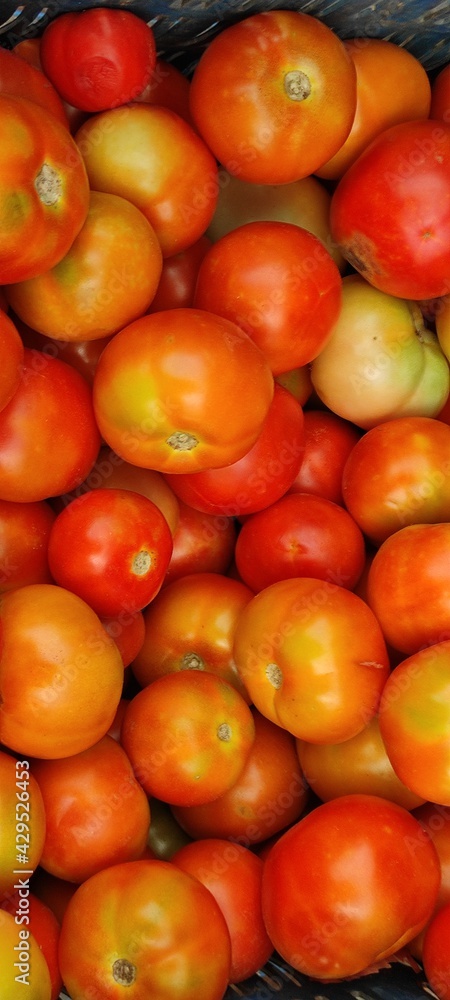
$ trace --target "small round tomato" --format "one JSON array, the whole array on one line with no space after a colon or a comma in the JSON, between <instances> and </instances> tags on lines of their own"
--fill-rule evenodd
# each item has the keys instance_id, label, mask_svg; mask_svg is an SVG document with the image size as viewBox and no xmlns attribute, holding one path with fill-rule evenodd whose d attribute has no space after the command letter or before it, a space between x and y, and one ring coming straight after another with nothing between
<instances>
[{"instance_id":1,"label":"small round tomato","mask_svg":"<svg viewBox=\"0 0 450 1000\"><path fill-rule=\"evenodd\" d=\"M439 1000L449 1000L450 996L450 902L448 902L432 918L424 936L423 951L423 966L428 983Z\"/></svg>"},{"instance_id":2,"label":"small round tomato","mask_svg":"<svg viewBox=\"0 0 450 1000\"><path fill-rule=\"evenodd\" d=\"M298 492L316 495L338 504L344 505L342 490L342 477L345 463L354 446L361 436L362 431L350 422L330 411L311 408L304 409L304 452L302 462L298 473L288 492L293 493Z\"/></svg>"},{"instance_id":3,"label":"small round tomato","mask_svg":"<svg viewBox=\"0 0 450 1000\"><path fill-rule=\"evenodd\" d=\"M430 839L423 839L421 826L408 810L378 796L363 794L349 794L319 805L281 836L267 854L264 866L262 893L263 915L268 932L278 953L297 970L315 979L326 981L354 976L395 953L412 939L426 922L434 907L439 889L440 871L438 854ZM416 850L410 850L416 838Z\"/></svg>"},{"instance_id":4,"label":"small round tomato","mask_svg":"<svg viewBox=\"0 0 450 1000\"><path fill-rule=\"evenodd\" d=\"M51 528L56 516L50 504L44 500L27 503L0 501L0 593L33 583L51 583L52 579L48 564L48 544Z\"/></svg>"},{"instance_id":5,"label":"small round tomato","mask_svg":"<svg viewBox=\"0 0 450 1000\"><path fill-rule=\"evenodd\" d=\"M317 356L327 340L341 308L342 283L339 269L321 240L305 229L292 223L260 220L239 226L216 241L206 253L199 267L194 303L195 307L219 314L236 323L255 341L267 358L275 375L309 363Z\"/></svg>"},{"instance_id":6,"label":"small round tomato","mask_svg":"<svg viewBox=\"0 0 450 1000\"><path fill-rule=\"evenodd\" d=\"M230 173L250 182L274 184L293 182L313 173L338 150L349 133L356 107L356 71L342 41L323 21L301 12L278 10L253 14L222 30L209 44L196 65L191 83L190 100L192 119L216 157Z\"/></svg>"},{"instance_id":7,"label":"small round tomato","mask_svg":"<svg viewBox=\"0 0 450 1000\"><path fill-rule=\"evenodd\" d=\"M379 699L389 671L388 653L380 626L369 606L354 593L334 583L313 578L298 577L277 582L256 594L241 611L235 630L234 654L237 667L253 704L273 722L284 727L295 736L310 742L335 743L348 739L360 732L377 711Z\"/></svg>"},{"instance_id":8,"label":"small round tomato","mask_svg":"<svg viewBox=\"0 0 450 1000\"><path fill-rule=\"evenodd\" d=\"M276 582L290 577L309 577L336 582L343 587L353 590L363 572L366 557L364 536L353 517L342 507L324 498L302 493L293 493L282 497L263 510L248 517L240 529L235 548L235 563L241 578L255 593Z\"/></svg>"},{"instance_id":9,"label":"small round tomato","mask_svg":"<svg viewBox=\"0 0 450 1000\"><path fill-rule=\"evenodd\" d=\"M0 753L0 901L10 895L17 889L17 869L22 866L27 875L38 867L45 840L45 807L41 791L37 781L30 771L30 766L28 760L17 760L14 756L2 749Z\"/></svg>"},{"instance_id":10,"label":"small round tomato","mask_svg":"<svg viewBox=\"0 0 450 1000\"><path fill-rule=\"evenodd\" d=\"M163 514L153 502L143 495L127 489L100 488L90 490L74 500L58 513L51 528L48 547L49 568L55 582L83 598L99 616L105 617L140 611L153 600L161 587L172 551L172 534Z\"/></svg>"},{"instance_id":11,"label":"small round tomato","mask_svg":"<svg viewBox=\"0 0 450 1000\"><path fill-rule=\"evenodd\" d=\"M68 129L50 112L27 99L1 93L0 98L0 169L1 173L0 198L0 211L2 222L0 237L0 284L4 285L30 278L43 273L61 260L82 228L89 209L89 182L81 154Z\"/></svg>"},{"instance_id":12,"label":"small round tomato","mask_svg":"<svg viewBox=\"0 0 450 1000\"><path fill-rule=\"evenodd\" d=\"M173 536L173 549L163 586L190 573L213 573L226 574L233 560L237 531L235 520L231 517L202 513L179 500L179 517L177 526Z\"/></svg>"},{"instance_id":13,"label":"small round tomato","mask_svg":"<svg viewBox=\"0 0 450 1000\"><path fill-rule=\"evenodd\" d=\"M19 331L14 323L2 308L0 311L0 359L1 363L0 374L0 411L9 403L20 383L21 369L24 358L24 346Z\"/></svg>"},{"instance_id":14,"label":"small round tomato","mask_svg":"<svg viewBox=\"0 0 450 1000\"><path fill-rule=\"evenodd\" d=\"M39 62L31 63L22 58L17 49L10 51L2 46L0 50L0 93L10 94L30 100L52 113L63 126L68 128L68 118L61 97L48 78L42 71ZM27 44L23 40L22 45ZM31 42L31 38L27 42Z\"/></svg>"},{"instance_id":15,"label":"small round tomato","mask_svg":"<svg viewBox=\"0 0 450 1000\"><path fill-rule=\"evenodd\" d=\"M85 111L94 112L124 104L134 99L148 83L156 64L156 43L151 26L131 11L110 9L100 7L77 12L67 12L55 17L44 29L40 43L40 57L44 72L66 102Z\"/></svg>"},{"instance_id":16,"label":"small round tomato","mask_svg":"<svg viewBox=\"0 0 450 1000\"><path fill-rule=\"evenodd\" d=\"M293 395L275 382L272 401L256 442L243 457L221 468L209 469L193 473L166 475L167 481L179 499L202 512L230 517L250 514L267 508L286 493L299 470L303 455L303 409Z\"/></svg>"},{"instance_id":17,"label":"small round tomato","mask_svg":"<svg viewBox=\"0 0 450 1000\"><path fill-rule=\"evenodd\" d=\"M247 703L234 686L215 674L198 670L185 670L170 673L156 679L132 698L125 712L121 730L121 742L131 761L135 773L148 794L172 805L193 805L211 801L233 785L245 763L255 736L253 716Z\"/></svg>"},{"instance_id":18,"label":"small round tomato","mask_svg":"<svg viewBox=\"0 0 450 1000\"><path fill-rule=\"evenodd\" d=\"M123 994L135 1000L199 1000L222 1000L228 984L231 960L231 943L225 919L214 897L200 882L168 861L156 859L117 864L102 870L80 885L69 902L62 923L59 951L61 974L72 1000L85 1000L89 995L107 1000L115 1000Z\"/></svg>"},{"instance_id":19,"label":"small round tomato","mask_svg":"<svg viewBox=\"0 0 450 1000\"><path fill-rule=\"evenodd\" d=\"M236 324L206 311L190 308L166 310L143 316L117 333L102 352L95 374L93 392L96 419L105 441L125 461L161 472L190 472L224 466L241 458L256 441L268 412L274 393L274 380L267 361L258 347Z\"/></svg>"},{"instance_id":20,"label":"small round tomato","mask_svg":"<svg viewBox=\"0 0 450 1000\"><path fill-rule=\"evenodd\" d=\"M19 925L11 913L0 911L0 962L2 970L2 990L9 1000L23 1000L25 982L28 987L27 995L32 996L34 1000L52 1000L52 986L49 968L36 938L29 928ZM27 976L21 980L20 976Z\"/></svg>"}]
</instances>

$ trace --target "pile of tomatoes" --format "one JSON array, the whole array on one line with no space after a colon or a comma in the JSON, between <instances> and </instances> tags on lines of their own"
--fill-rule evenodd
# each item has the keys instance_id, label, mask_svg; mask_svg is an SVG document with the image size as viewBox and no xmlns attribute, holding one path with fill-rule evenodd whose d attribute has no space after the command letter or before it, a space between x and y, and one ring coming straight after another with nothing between
<instances>
[{"instance_id":1,"label":"pile of tomatoes","mask_svg":"<svg viewBox=\"0 0 450 1000\"><path fill-rule=\"evenodd\" d=\"M411 53L390 41L361 37L343 41L317 17L282 9L244 17L209 41L190 78L158 54L150 25L129 10L96 8L55 16L40 36L0 51L0 930L1 1000L57 1000L61 990L73 1000L222 1000L231 985L244 984L275 954L318 985L368 974L399 958L420 969L440 1000L450 995L450 65L431 76Z\"/></svg>"}]
</instances>

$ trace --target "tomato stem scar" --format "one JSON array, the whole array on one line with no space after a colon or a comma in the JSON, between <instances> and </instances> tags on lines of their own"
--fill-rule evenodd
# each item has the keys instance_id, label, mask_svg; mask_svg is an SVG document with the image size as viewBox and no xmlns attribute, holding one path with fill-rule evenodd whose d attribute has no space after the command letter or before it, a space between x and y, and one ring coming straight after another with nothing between
<instances>
[{"instance_id":1,"label":"tomato stem scar","mask_svg":"<svg viewBox=\"0 0 450 1000\"><path fill-rule=\"evenodd\" d=\"M307 75L302 70L294 70L287 73L284 78L284 88L287 95L292 101L303 101L311 94L311 84Z\"/></svg>"},{"instance_id":2,"label":"tomato stem scar","mask_svg":"<svg viewBox=\"0 0 450 1000\"><path fill-rule=\"evenodd\" d=\"M56 170L44 162L35 179L34 185L40 200L44 204L48 206L54 205L60 199L62 186L60 177Z\"/></svg>"},{"instance_id":3,"label":"tomato stem scar","mask_svg":"<svg viewBox=\"0 0 450 1000\"><path fill-rule=\"evenodd\" d=\"M126 959L118 959L113 963L112 970L114 980L120 985L129 986L136 980L136 966Z\"/></svg>"}]
</instances>

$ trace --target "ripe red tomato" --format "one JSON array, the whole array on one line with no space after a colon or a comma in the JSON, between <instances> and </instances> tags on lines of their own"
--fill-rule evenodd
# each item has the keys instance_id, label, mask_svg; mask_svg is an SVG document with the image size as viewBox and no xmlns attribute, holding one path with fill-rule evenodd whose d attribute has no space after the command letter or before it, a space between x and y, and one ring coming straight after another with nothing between
<instances>
[{"instance_id":1,"label":"ripe red tomato","mask_svg":"<svg viewBox=\"0 0 450 1000\"><path fill-rule=\"evenodd\" d=\"M450 247L446 236L450 223L450 124L426 119L393 125L381 133L369 144L341 178L332 196L330 215L331 232L345 258L369 282L381 291L406 299L420 300L443 296L448 292L448 276L450 268Z\"/></svg>"},{"instance_id":2,"label":"ripe red tomato","mask_svg":"<svg viewBox=\"0 0 450 1000\"><path fill-rule=\"evenodd\" d=\"M15 51L10 51L2 46L0 50L0 94L10 94L30 100L52 113L63 126L67 128L69 124L67 114L61 97L48 78L41 70L40 66L31 64L23 58Z\"/></svg>"},{"instance_id":3,"label":"ripe red tomato","mask_svg":"<svg viewBox=\"0 0 450 1000\"><path fill-rule=\"evenodd\" d=\"M335 503L343 505L342 486L342 475L345 463L354 445L361 437L361 430L331 411L312 408L305 408L304 413L304 454L298 474L288 492L304 492L320 496Z\"/></svg>"},{"instance_id":4,"label":"ripe red tomato","mask_svg":"<svg viewBox=\"0 0 450 1000\"><path fill-rule=\"evenodd\" d=\"M266 857L263 875L262 898L263 914L268 932L278 953L295 968L314 979L329 980L356 975L377 962L394 954L415 935L426 922L434 907L439 888L440 868L437 852L431 840L423 838L423 831L418 821L405 808L378 796L354 794L340 797L318 806L277 839ZM409 848L412 841L417 845L414 851Z\"/></svg>"},{"instance_id":5,"label":"ripe red tomato","mask_svg":"<svg viewBox=\"0 0 450 1000\"><path fill-rule=\"evenodd\" d=\"M102 623L107 633L115 642L119 650L122 660L124 668L130 665L141 649L145 636L145 624L142 611L138 611L130 613L123 608L116 616L101 617Z\"/></svg>"},{"instance_id":6,"label":"ripe red tomato","mask_svg":"<svg viewBox=\"0 0 450 1000\"><path fill-rule=\"evenodd\" d=\"M284 495L293 482L302 462L304 444L302 407L289 391L275 382L273 396L266 418L256 441L243 457L222 467L189 473L166 474L165 478L179 499L202 512L230 517L250 514L266 508Z\"/></svg>"},{"instance_id":7,"label":"ripe red tomato","mask_svg":"<svg viewBox=\"0 0 450 1000\"><path fill-rule=\"evenodd\" d=\"M432 918L424 936L423 951L423 963L427 981L439 1000L450 1000L450 901L440 909Z\"/></svg>"},{"instance_id":8,"label":"ripe red tomato","mask_svg":"<svg viewBox=\"0 0 450 1000\"><path fill-rule=\"evenodd\" d=\"M211 243L207 235L203 235L193 244L185 250L164 259L162 267L162 271L156 292L147 311L153 312L165 309L193 306L197 277L200 264Z\"/></svg>"},{"instance_id":9,"label":"ripe red tomato","mask_svg":"<svg viewBox=\"0 0 450 1000\"><path fill-rule=\"evenodd\" d=\"M196 307L219 314L236 323L255 341L267 358L275 375L309 363L317 356L327 340L340 311L342 290L341 274L335 262L321 240L304 228L288 222L258 220L239 226L216 241L206 253L199 267L194 303Z\"/></svg>"},{"instance_id":10,"label":"ripe red tomato","mask_svg":"<svg viewBox=\"0 0 450 1000\"><path fill-rule=\"evenodd\" d=\"M305 493L293 493L282 497L264 509L246 519L238 535L235 550L235 563L241 578L255 593L276 582L293 577L309 577L331 581L351 590L355 587L363 571L366 559L365 542L362 531L348 511L329 500Z\"/></svg>"},{"instance_id":11,"label":"ripe red tomato","mask_svg":"<svg viewBox=\"0 0 450 1000\"><path fill-rule=\"evenodd\" d=\"M163 586L187 574L208 572L226 574L233 560L237 531L237 527L234 518L202 513L179 500L179 517L177 526L173 536L173 549Z\"/></svg>"},{"instance_id":12,"label":"ripe red tomato","mask_svg":"<svg viewBox=\"0 0 450 1000\"><path fill-rule=\"evenodd\" d=\"M4 310L0 308L0 411L9 403L19 385L21 376L21 368L24 358L24 345L17 327Z\"/></svg>"},{"instance_id":13,"label":"ripe red tomato","mask_svg":"<svg viewBox=\"0 0 450 1000\"><path fill-rule=\"evenodd\" d=\"M147 793L170 804L191 805L212 801L232 786L240 774L250 751L255 735L253 718L248 704L234 686L215 674L198 670L183 670L170 673L158 678L134 695L126 710L121 729L121 742L131 761L134 771Z\"/></svg>"},{"instance_id":14,"label":"ripe red tomato","mask_svg":"<svg viewBox=\"0 0 450 1000\"><path fill-rule=\"evenodd\" d=\"M90 490L74 500L58 513L51 528L48 547L49 568L55 582L83 598L101 618L140 611L153 600L161 587L172 551L172 535L168 524L160 510L153 502L143 495L127 489L101 488Z\"/></svg>"},{"instance_id":15,"label":"ripe red tomato","mask_svg":"<svg viewBox=\"0 0 450 1000\"><path fill-rule=\"evenodd\" d=\"M56 17L44 28L40 43L40 57L44 72L65 101L77 108L90 112L94 112L121 105L133 100L149 82L156 63L156 44L152 28L146 21L130 11L95 7L84 11L63 13Z\"/></svg>"},{"instance_id":16,"label":"ripe red tomato","mask_svg":"<svg viewBox=\"0 0 450 1000\"><path fill-rule=\"evenodd\" d=\"M81 229L87 215L89 204L89 184L85 166L79 150L67 128L50 112L28 99L0 93L0 213L3 221L0 236L0 284L4 285L30 278L43 273L62 259Z\"/></svg>"},{"instance_id":17,"label":"ripe red tomato","mask_svg":"<svg viewBox=\"0 0 450 1000\"><path fill-rule=\"evenodd\" d=\"M125 461L161 472L190 472L224 466L241 458L256 441L268 412L274 391L274 380L267 361L257 345L234 323L206 311L190 308L178 308L143 316L117 333L105 348L98 363L94 380L93 397L97 423L105 440Z\"/></svg>"},{"instance_id":18,"label":"ripe red tomato","mask_svg":"<svg viewBox=\"0 0 450 1000\"><path fill-rule=\"evenodd\" d=\"M423 939L430 922L441 907L450 902L450 808L434 802L425 802L414 810L414 814L424 828L424 836L431 837L439 855L441 874L440 888L434 912L425 927L414 940L409 943L408 949L417 960L421 961L423 957Z\"/></svg>"},{"instance_id":19,"label":"ripe red tomato","mask_svg":"<svg viewBox=\"0 0 450 1000\"><path fill-rule=\"evenodd\" d=\"M57 358L49 357L38 351L25 348L20 383L11 400L0 413L0 499L16 502L34 502L56 496L74 488L82 482L94 464L101 442L93 408L91 389L81 375L71 366Z\"/></svg>"},{"instance_id":20,"label":"ripe red tomato","mask_svg":"<svg viewBox=\"0 0 450 1000\"><path fill-rule=\"evenodd\" d=\"M192 125L189 99L190 89L190 80L174 63L158 56L148 84L133 100L145 103L161 105L174 111Z\"/></svg>"},{"instance_id":21,"label":"ripe red tomato","mask_svg":"<svg viewBox=\"0 0 450 1000\"><path fill-rule=\"evenodd\" d=\"M52 583L52 578L48 564L48 544L51 527L56 516L50 504L46 500L19 503L0 500L0 593L33 583Z\"/></svg>"},{"instance_id":22,"label":"ripe red tomato","mask_svg":"<svg viewBox=\"0 0 450 1000\"><path fill-rule=\"evenodd\" d=\"M342 41L319 19L297 11L274 10L251 15L224 29L210 42L197 64L192 78L190 96L191 113L195 124L219 161L229 172L247 181L272 184L292 182L313 173L338 150L349 133L356 107L356 71Z\"/></svg>"}]
</instances>

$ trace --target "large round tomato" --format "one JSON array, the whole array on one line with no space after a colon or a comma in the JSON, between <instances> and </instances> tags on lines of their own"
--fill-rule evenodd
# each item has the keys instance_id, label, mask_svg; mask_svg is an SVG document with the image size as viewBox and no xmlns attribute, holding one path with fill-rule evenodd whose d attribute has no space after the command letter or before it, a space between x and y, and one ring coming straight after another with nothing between
<instances>
[{"instance_id":1,"label":"large round tomato","mask_svg":"<svg viewBox=\"0 0 450 1000\"><path fill-rule=\"evenodd\" d=\"M208 1000L222 1000L228 984L231 960L231 943L225 919L215 898L200 882L168 861L156 859L130 862L111 866L97 873L79 886L67 906L62 923L59 951L61 973L72 1000L83 1000L91 994L106 1000L115 1000L124 995L131 1000Z\"/></svg>"},{"instance_id":2,"label":"large round tomato","mask_svg":"<svg viewBox=\"0 0 450 1000\"><path fill-rule=\"evenodd\" d=\"M450 265L450 247L447 237L450 221L450 124L426 119L393 125L373 139L339 181L332 198L330 213L330 224L333 237L349 263L377 288L392 295L415 300L439 297L447 294Z\"/></svg>"},{"instance_id":3,"label":"large round tomato","mask_svg":"<svg viewBox=\"0 0 450 1000\"><path fill-rule=\"evenodd\" d=\"M141 317L117 333L102 352L94 379L94 407L98 425L106 442L126 461L162 472L190 472L225 466L244 456L257 439L273 398L274 380L267 360L250 337L231 321L202 310L189 307L162 311Z\"/></svg>"},{"instance_id":4,"label":"large round tomato","mask_svg":"<svg viewBox=\"0 0 450 1000\"><path fill-rule=\"evenodd\" d=\"M206 253L199 269L194 302L195 306L223 316L241 326L254 340L266 356L275 375L312 362L327 340L340 311L342 292L341 276L337 266L319 238L294 223L260 220L239 226L216 241Z\"/></svg>"},{"instance_id":5,"label":"large round tomato","mask_svg":"<svg viewBox=\"0 0 450 1000\"><path fill-rule=\"evenodd\" d=\"M0 213L2 220L0 236L0 285L27 279L43 273L62 259L81 229L87 215L89 204L89 184L85 166L79 150L67 128L50 112L28 99L0 93Z\"/></svg>"},{"instance_id":6,"label":"large round tomato","mask_svg":"<svg viewBox=\"0 0 450 1000\"><path fill-rule=\"evenodd\" d=\"M234 654L236 665L253 703L263 714L298 737L312 742L333 743L348 739L360 732L377 710L380 695L389 672L389 660L381 629L373 612L361 598L343 587L329 581L306 577L277 581L255 595L240 613L235 632Z\"/></svg>"},{"instance_id":7,"label":"large round tomato","mask_svg":"<svg viewBox=\"0 0 450 1000\"><path fill-rule=\"evenodd\" d=\"M293 182L312 173L338 150L349 133L356 106L356 74L354 65L341 40L320 20L301 12L279 10L254 14L223 30L210 42L196 66L191 84L190 103L193 121L217 158L228 171L247 181L274 184Z\"/></svg>"},{"instance_id":8,"label":"large round tomato","mask_svg":"<svg viewBox=\"0 0 450 1000\"><path fill-rule=\"evenodd\" d=\"M280 837L267 855L263 875L262 901L265 923L275 948L293 967L315 979L330 980L356 975L377 962L394 954L420 930L433 910L439 889L440 869L437 852L431 840L423 837L423 829L411 813L397 804L374 795L354 794L340 797L318 806Z\"/></svg>"},{"instance_id":9,"label":"large round tomato","mask_svg":"<svg viewBox=\"0 0 450 1000\"><path fill-rule=\"evenodd\" d=\"M45 758L59 758L79 752L92 745L106 733L113 720L122 691L123 681L123 664L117 647L92 609L78 597L65 589L51 584L31 584L9 592L1 597L0 617L2 632L2 646L0 660L0 688L2 707L0 722L0 741L19 754Z\"/></svg>"}]
</instances>

